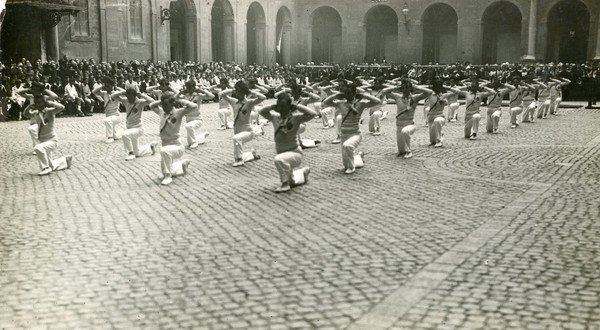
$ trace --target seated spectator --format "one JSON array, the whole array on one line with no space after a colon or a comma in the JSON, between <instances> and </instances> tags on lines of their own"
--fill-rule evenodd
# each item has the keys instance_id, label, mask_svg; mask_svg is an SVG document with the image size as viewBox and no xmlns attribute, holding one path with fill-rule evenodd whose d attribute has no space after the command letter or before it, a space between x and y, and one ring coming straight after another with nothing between
<instances>
[{"instance_id":1,"label":"seated spectator","mask_svg":"<svg viewBox=\"0 0 600 330\"><path fill-rule=\"evenodd\" d=\"M83 92L81 87L77 81L77 77L75 75L71 75L67 84L64 86L63 103L65 106L66 111L70 114L74 114L80 117L86 116L82 111L83 103L84 103L83 96Z\"/></svg>"},{"instance_id":2,"label":"seated spectator","mask_svg":"<svg viewBox=\"0 0 600 330\"><path fill-rule=\"evenodd\" d=\"M21 120L23 111L26 105L27 100L16 92L25 87L21 80L15 79L12 85L10 96L8 100L7 109L7 120Z\"/></svg>"},{"instance_id":3,"label":"seated spectator","mask_svg":"<svg viewBox=\"0 0 600 330\"><path fill-rule=\"evenodd\" d=\"M136 91L136 92L140 92L140 88L138 83L137 81L133 79L133 77L131 73L127 73L126 76L126 78L124 82L124 88L125 90L132 89Z\"/></svg>"}]
</instances>

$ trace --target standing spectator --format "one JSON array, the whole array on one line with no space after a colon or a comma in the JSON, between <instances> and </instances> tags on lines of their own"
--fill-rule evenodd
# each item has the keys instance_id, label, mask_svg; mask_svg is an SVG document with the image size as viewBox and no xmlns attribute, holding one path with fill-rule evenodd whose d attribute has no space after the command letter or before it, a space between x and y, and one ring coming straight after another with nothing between
<instances>
[{"instance_id":1,"label":"standing spectator","mask_svg":"<svg viewBox=\"0 0 600 330\"><path fill-rule=\"evenodd\" d=\"M590 70L588 74L584 79L584 84L587 85L587 94L588 104L587 109L592 109L596 104L598 96L598 90L600 87L600 74L597 68L594 70Z\"/></svg>"}]
</instances>

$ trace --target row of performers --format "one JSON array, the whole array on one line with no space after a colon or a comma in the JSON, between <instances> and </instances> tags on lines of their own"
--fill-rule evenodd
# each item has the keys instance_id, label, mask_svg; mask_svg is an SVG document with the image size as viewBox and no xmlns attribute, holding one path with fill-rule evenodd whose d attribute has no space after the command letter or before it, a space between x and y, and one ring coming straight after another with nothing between
<instances>
[{"instance_id":1,"label":"row of performers","mask_svg":"<svg viewBox=\"0 0 600 330\"><path fill-rule=\"evenodd\" d=\"M561 100L561 88L571 82L566 79L554 79L547 77L526 82L517 77L510 83L472 79L446 85L440 80L435 80L430 86L420 85L414 80L401 78L385 81L379 78L358 77L353 81L321 82L313 85L285 84L276 87L276 104L263 106L269 86L254 85L251 89L245 81L237 81L231 89L226 79L222 79L220 84L206 88L197 88L196 82L188 81L182 91L176 92L155 86L148 88L147 92L156 94L158 100L132 89L124 90L115 86L110 78L92 92L102 98L106 115L103 121L107 138L106 143L112 143L118 139L118 127L121 121L120 106L125 108L126 128L121 135L128 160L156 154L158 142L140 145L139 139L144 133L142 122L143 109L148 107L160 117L159 133L161 140L160 154L163 186L170 184L174 177L186 174L190 161L182 158L186 149L180 139L180 130L185 118L188 148L195 149L206 141L209 132L199 132L203 122L200 109L203 101L219 97L219 129L233 128L233 166L238 167L260 158L255 149L244 152L244 145L260 134L264 134L263 126L269 122L273 125L276 154L274 162L282 184L274 192L285 192L294 187L307 183L310 169L302 164L303 148L315 147L321 141L299 138L306 130L306 123L319 115L325 128L337 127L337 136L331 143L340 143L344 172L349 175L364 166L364 154L356 151L362 139L360 128L363 112L369 109L369 132L375 136L380 135L380 123L388 116L382 107L392 99L397 109L395 114L398 157L412 158L411 137L416 129L414 118L418 103L424 100L423 109L431 145L438 148L443 146L443 128L447 120L457 121L460 95L465 98L464 138L476 140L481 117L480 110L482 102L487 99L487 132L494 134L498 132L503 99L508 95L511 128L519 128L519 121L528 122L557 113ZM24 112L31 120L28 128L41 171L37 175L45 175L72 167L72 156L68 155L57 159L51 159L51 153L56 150L58 142L54 127L56 114L64 110L64 106L55 100L59 97L39 84L35 84L30 88L19 92L32 100ZM443 110L449 108L446 118Z\"/></svg>"}]
</instances>

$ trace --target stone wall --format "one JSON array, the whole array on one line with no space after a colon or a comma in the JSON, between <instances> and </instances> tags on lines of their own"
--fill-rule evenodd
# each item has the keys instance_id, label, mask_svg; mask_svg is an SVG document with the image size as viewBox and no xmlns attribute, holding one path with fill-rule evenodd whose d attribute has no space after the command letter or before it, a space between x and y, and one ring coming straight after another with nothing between
<instances>
[{"instance_id":1,"label":"stone wall","mask_svg":"<svg viewBox=\"0 0 600 330\"><path fill-rule=\"evenodd\" d=\"M548 20L550 9L562 0L536 0L535 13L531 16L531 0L392 0L386 1L350 0L212 0L208 1L190 0L179 0L185 7L184 42L186 59L207 62L218 57L213 52L211 26L211 11L218 1L227 9L227 21L222 25L227 33L215 37L223 38L223 59L246 63L248 53L247 36L248 30L247 20L249 8L260 13L260 18L251 29L257 50L255 63L275 63L277 58L276 48L282 25L277 26L277 15L280 10L287 14L282 44L284 56L278 58L287 63L305 62L312 59L313 19L316 11L323 6L331 7L340 16L342 36L331 42L335 46L334 59L344 63L362 62L366 54L366 41L368 16L375 7L383 8L397 17L397 36L385 36L389 44L370 46L385 50L374 53L385 53L388 61L406 63L423 62L424 54L423 33L428 15L442 4L451 7L457 19L448 29L457 31L437 39L427 52L436 51L438 59L465 61L480 63L491 59L520 58L525 55L542 61L551 57L548 48ZM128 30L128 0L89 0L89 36L77 36L72 32L73 17L64 16L58 27L61 56L111 60L149 59L165 61L171 59L171 43L170 22L166 21L162 25L160 11L170 7L170 0L142 0L143 16L143 36L138 40L132 39ZM486 10L493 12L499 2L516 9L520 16L520 25L509 35L494 35L493 46L484 41L484 19ZM572 0L583 2L589 12L589 30L586 59L600 59L599 23L600 3L596 0ZM44 50L38 39L30 40L32 47L29 58L42 57ZM34 34L39 32L34 19L23 26L25 38L31 39ZM501 50L489 56L489 47ZM530 30L534 32L530 38Z\"/></svg>"}]
</instances>

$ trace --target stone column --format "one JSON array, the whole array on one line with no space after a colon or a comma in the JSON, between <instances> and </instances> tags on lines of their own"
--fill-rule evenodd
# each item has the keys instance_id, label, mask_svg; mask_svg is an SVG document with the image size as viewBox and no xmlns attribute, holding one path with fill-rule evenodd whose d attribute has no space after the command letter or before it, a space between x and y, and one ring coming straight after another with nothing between
<instances>
[{"instance_id":1,"label":"stone column","mask_svg":"<svg viewBox=\"0 0 600 330\"><path fill-rule=\"evenodd\" d=\"M536 60L535 53L536 49L537 19L537 4L538 0L530 0L529 26L528 31L528 41L527 54L523 57L523 61L528 61L533 62Z\"/></svg>"},{"instance_id":2,"label":"stone column","mask_svg":"<svg viewBox=\"0 0 600 330\"><path fill-rule=\"evenodd\" d=\"M393 60L397 63L417 63L421 62L422 41L421 37L422 31L420 20L411 20L405 21L404 17L400 17L398 23L397 55Z\"/></svg>"},{"instance_id":3,"label":"stone column","mask_svg":"<svg viewBox=\"0 0 600 330\"><path fill-rule=\"evenodd\" d=\"M290 25L285 25L282 27L283 29L281 45L281 53L284 65L288 65L292 64L291 61L291 34L292 26Z\"/></svg>"},{"instance_id":4,"label":"stone column","mask_svg":"<svg viewBox=\"0 0 600 330\"><path fill-rule=\"evenodd\" d=\"M312 60L312 36L313 26L311 25L308 26L307 35L307 44L306 51L307 49L307 54L306 59L307 57L307 62L311 62Z\"/></svg>"},{"instance_id":5,"label":"stone column","mask_svg":"<svg viewBox=\"0 0 600 330\"><path fill-rule=\"evenodd\" d=\"M154 61L158 61L159 57L158 52L158 36L159 34L158 27L157 23L158 17L155 10L153 8L150 14L150 19L151 41L151 47L152 51L151 58Z\"/></svg>"},{"instance_id":6,"label":"stone column","mask_svg":"<svg viewBox=\"0 0 600 330\"><path fill-rule=\"evenodd\" d=\"M266 24L263 20L263 22L257 22L255 26L256 30L255 32L256 34L255 40L256 40L255 50L256 54L256 60L257 64L261 65L266 62L265 57L265 38Z\"/></svg>"},{"instance_id":7,"label":"stone column","mask_svg":"<svg viewBox=\"0 0 600 330\"><path fill-rule=\"evenodd\" d=\"M196 20L195 16L189 15L191 16L186 17L186 24L184 32L185 34L185 40L186 46L185 44L186 50L184 56L184 60L189 61L196 61L196 28L195 23L196 25Z\"/></svg>"},{"instance_id":8,"label":"stone column","mask_svg":"<svg viewBox=\"0 0 600 330\"><path fill-rule=\"evenodd\" d=\"M198 32L203 36L201 39L200 47L203 51L200 53L202 54L201 61L204 62L209 62L214 61L213 47L212 32L212 20L210 15L207 16L209 17L203 20L199 18L199 25Z\"/></svg>"},{"instance_id":9,"label":"stone column","mask_svg":"<svg viewBox=\"0 0 600 330\"><path fill-rule=\"evenodd\" d=\"M358 52L359 56L357 63L361 63L366 56L368 52L367 49L368 42L367 41L367 25L364 20L358 23L358 25L360 30L360 34L358 37L361 42L359 46L360 51ZM372 59L367 58L367 62L371 61Z\"/></svg>"},{"instance_id":10,"label":"stone column","mask_svg":"<svg viewBox=\"0 0 600 330\"><path fill-rule=\"evenodd\" d=\"M42 13L42 27L44 31L47 58L56 61L60 58L59 48L59 38L58 29L57 25L60 23L63 13L56 11L46 11Z\"/></svg>"},{"instance_id":11,"label":"stone column","mask_svg":"<svg viewBox=\"0 0 600 330\"><path fill-rule=\"evenodd\" d=\"M467 19L459 18L457 22L457 42L455 50L455 61L468 61L477 64L481 63L481 45L482 41L481 34L481 20L475 19ZM440 58L436 59L441 62Z\"/></svg>"},{"instance_id":12,"label":"stone column","mask_svg":"<svg viewBox=\"0 0 600 330\"><path fill-rule=\"evenodd\" d=\"M223 20L223 61L228 62L234 61L234 21L233 17L225 17Z\"/></svg>"},{"instance_id":13,"label":"stone column","mask_svg":"<svg viewBox=\"0 0 600 330\"><path fill-rule=\"evenodd\" d=\"M595 61L599 61L600 63L600 20L599 18L597 22L598 28L596 39L596 42L595 55L593 59Z\"/></svg>"},{"instance_id":14,"label":"stone column","mask_svg":"<svg viewBox=\"0 0 600 330\"><path fill-rule=\"evenodd\" d=\"M108 61L108 34L107 30L106 9L106 0L99 0L99 12L100 10L99 17L99 35L101 55L100 58L103 61Z\"/></svg>"},{"instance_id":15,"label":"stone column","mask_svg":"<svg viewBox=\"0 0 600 330\"><path fill-rule=\"evenodd\" d=\"M356 33L359 28L343 20L342 25L342 31L340 39L334 39L333 36L330 36L329 41L329 57L327 61L333 63L337 62L340 63L348 63L353 62L350 60L354 51L358 50L360 44L360 40L353 40L347 37L350 36L355 36L359 33ZM356 29L355 32L351 30Z\"/></svg>"}]
</instances>

